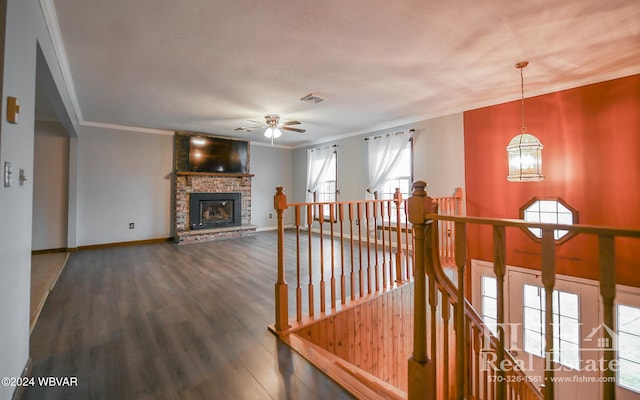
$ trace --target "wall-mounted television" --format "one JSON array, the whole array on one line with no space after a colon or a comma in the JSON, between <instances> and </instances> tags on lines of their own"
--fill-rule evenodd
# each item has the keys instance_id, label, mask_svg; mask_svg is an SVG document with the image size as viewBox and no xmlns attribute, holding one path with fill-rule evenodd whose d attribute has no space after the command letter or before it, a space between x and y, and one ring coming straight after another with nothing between
<instances>
[{"instance_id":1,"label":"wall-mounted television","mask_svg":"<svg viewBox=\"0 0 640 400\"><path fill-rule=\"evenodd\" d=\"M248 163L249 145L247 141L236 140L195 134L187 135L176 135L176 147L177 155L183 154L177 157L176 164L176 169L180 171L214 173L234 173L243 174L248 173Z\"/></svg>"}]
</instances>

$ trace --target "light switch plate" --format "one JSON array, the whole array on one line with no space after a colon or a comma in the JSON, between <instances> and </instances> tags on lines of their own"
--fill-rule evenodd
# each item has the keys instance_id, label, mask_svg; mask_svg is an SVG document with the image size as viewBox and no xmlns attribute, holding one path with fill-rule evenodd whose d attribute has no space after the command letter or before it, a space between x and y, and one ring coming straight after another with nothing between
<instances>
[{"instance_id":1,"label":"light switch plate","mask_svg":"<svg viewBox=\"0 0 640 400\"><path fill-rule=\"evenodd\" d=\"M13 174L11 163L9 162L5 162L4 165L4 171L3 175L4 187L10 187L12 182L12 172Z\"/></svg>"}]
</instances>

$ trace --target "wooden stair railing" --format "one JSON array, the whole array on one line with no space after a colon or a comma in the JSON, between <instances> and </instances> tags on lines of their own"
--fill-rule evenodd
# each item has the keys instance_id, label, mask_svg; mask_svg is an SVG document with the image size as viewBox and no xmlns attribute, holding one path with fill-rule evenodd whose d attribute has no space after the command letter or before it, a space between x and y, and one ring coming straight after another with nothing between
<instances>
[{"instance_id":1,"label":"wooden stair railing","mask_svg":"<svg viewBox=\"0 0 640 400\"><path fill-rule=\"evenodd\" d=\"M398 187L392 199L338 202L288 203L283 187L277 187L274 199L278 228L278 263L277 280L275 285L276 311L275 332L286 332L292 327L292 323L297 325L315 319L317 310L322 316L373 294L384 292L414 279L413 235L406 211L407 199L403 199ZM446 215L462 215L462 189L458 188L453 195L434 199ZM443 231L448 232L441 240L442 246L440 250L442 259L453 260L453 224L443 220ZM293 214L293 228L296 237L295 245L285 250L285 211L290 210ZM285 254L295 254L295 290L289 291L285 270ZM289 295L295 296L295 320L289 317ZM327 299L327 274L329 278L329 296ZM329 241L329 251L325 251L325 240Z\"/></svg>"},{"instance_id":2,"label":"wooden stair railing","mask_svg":"<svg viewBox=\"0 0 640 400\"><path fill-rule=\"evenodd\" d=\"M506 349L503 325L505 321L504 281L506 269L505 258L505 228L538 228L542 230L541 253L542 280L546 296L545 320L545 365L555 365L549 358L553 351L553 308L552 295L555 284L555 253L554 230L564 230L578 234L597 235L599 239L600 291L604 308L604 339L612 342L610 331L614 327L613 308L616 287L614 238L640 238L640 231L591 226L532 223L516 220L453 216L437 214L434 202L425 192L426 182L416 181L407 205L409 220L413 226L415 247L414 344L412 356L409 360L409 399L438 399L442 398L471 399L554 399L553 368L545 369L543 394L529 380ZM493 226L494 271L497 279L497 338L490 335L481 318L465 298L466 234L467 223ZM453 284L442 269L439 225L443 220L454 224L454 258L457 269L457 285ZM603 371L603 400L615 400L615 370L608 368ZM483 353L487 350L495 352L495 362L491 365L510 365L509 371L483 366ZM617 358L615 350L604 351L605 366ZM454 382L448 382L451 360L455 368ZM453 308L455 321L453 329L449 326L449 312ZM438 309L444 322L444 328L437 328ZM455 335L455 346L447 347L451 333Z\"/></svg>"},{"instance_id":3,"label":"wooden stair railing","mask_svg":"<svg viewBox=\"0 0 640 400\"><path fill-rule=\"evenodd\" d=\"M274 207L277 213L278 233L278 269L275 287L276 307L276 318L274 329L277 333L285 333L293 327L336 311L348 304L356 302L369 296L389 290L412 279L413 273L412 239L406 213L406 200L397 189L393 199L341 202L288 203L283 188L278 186L274 199ZM296 266L295 275L295 318L289 319L289 288L286 277L285 254L294 254ZM284 215L289 208L293 213L293 229L295 233L295 245L285 250L285 232ZM306 241L303 233L306 229Z\"/></svg>"}]
</instances>

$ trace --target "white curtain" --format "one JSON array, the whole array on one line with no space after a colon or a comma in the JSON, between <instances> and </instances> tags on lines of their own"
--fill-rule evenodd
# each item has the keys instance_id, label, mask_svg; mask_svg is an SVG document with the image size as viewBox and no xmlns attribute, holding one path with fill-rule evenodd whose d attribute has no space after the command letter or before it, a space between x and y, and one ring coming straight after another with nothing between
<instances>
[{"instance_id":1,"label":"white curtain","mask_svg":"<svg viewBox=\"0 0 640 400\"><path fill-rule=\"evenodd\" d=\"M412 132L401 132L372 138L367 141L368 151L368 167L369 185L366 191L372 194L380 190L388 179L400 160L403 151L408 141L412 136Z\"/></svg>"},{"instance_id":2,"label":"white curtain","mask_svg":"<svg viewBox=\"0 0 640 400\"><path fill-rule=\"evenodd\" d=\"M336 150L335 147L324 147L308 150L307 151L307 179L306 183L307 195L307 201L311 202L313 199L313 193L317 191L322 181L330 166L333 155Z\"/></svg>"}]
</instances>

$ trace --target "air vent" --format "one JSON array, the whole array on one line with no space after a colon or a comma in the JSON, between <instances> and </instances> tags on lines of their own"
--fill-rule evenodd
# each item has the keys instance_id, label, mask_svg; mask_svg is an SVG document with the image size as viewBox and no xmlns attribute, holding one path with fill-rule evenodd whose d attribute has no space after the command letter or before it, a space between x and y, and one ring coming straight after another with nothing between
<instances>
[{"instance_id":1,"label":"air vent","mask_svg":"<svg viewBox=\"0 0 640 400\"><path fill-rule=\"evenodd\" d=\"M310 94L307 95L301 98L300 100L306 102L312 102L316 104L323 102L328 99L310 93Z\"/></svg>"}]
</instances>

